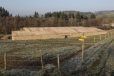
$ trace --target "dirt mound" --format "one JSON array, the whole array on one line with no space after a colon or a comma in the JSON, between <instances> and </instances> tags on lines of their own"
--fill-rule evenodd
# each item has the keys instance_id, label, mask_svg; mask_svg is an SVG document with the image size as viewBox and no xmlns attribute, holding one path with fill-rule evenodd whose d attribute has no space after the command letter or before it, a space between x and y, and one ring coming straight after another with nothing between
<instances>
[{"instance_id":1,"label":"dirt mound","mask_svg":"<svg viewBox=\"0 0 114 76\"><path fill-rule=\"evenodd\" d=\"M77 37L84 33L85 33L85 35L89 36L93 35L104 34L106 33L106 31L92 27L24 27L24 28L18 31L12 31L12 40L28 40L43 39L58 38L65 38L66 36L71 37Z\"/></svg>"}]
</instances>

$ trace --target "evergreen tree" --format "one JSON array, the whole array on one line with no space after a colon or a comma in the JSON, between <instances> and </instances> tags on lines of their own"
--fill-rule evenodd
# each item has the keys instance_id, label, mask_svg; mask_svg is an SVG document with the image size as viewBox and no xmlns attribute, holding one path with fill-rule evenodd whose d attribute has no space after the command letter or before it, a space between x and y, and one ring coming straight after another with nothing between
<instances>
[{"instance_id":1,"label":"evergreen tree","mask_svg":"<svg viewBox=\"0 0 114 76\"><path fill-rule=\"evenodd\" d=\"M77 12L76 16L77 22L80 22L81 20L81 16L80 12Z\"/></svg>"},{"instance_id":2,"label":"evergreen tree","mask_svg":"<svg viewBox=\"0 0 114 76\"><path fill-rule=\"evenodd\" d=\"M39 16L38 12L35 12L34 15L35 18L39 18Z\"/></svg>"},{"instance_id":3,"label":"evergreen tree","mask_svg":"<svg viewBox=\"0 0 114 76\"><path fill-rule=\"evenodd\" d=\"M0 16L3 17L10 16L9 12L2 7L0 7Z\"/></svg>"},{"instance_id":4,"label":"evergreen tree","mask_svg":"<svg viewBox=\"0 0 114 76\"><path fill-rule=\"evenodd\" d=\"M52 16L51 12L49 12L45 14L45 18L47 18L52 17Z\"/></svg>"},{"instance_id":5,"label":"evergreen tree","mask_svg":"<svg viewBox=\"0 0 114 76\"><path fill-rule=\"evenodd\" d=\"M92 13L90 16L91 19L95 19L96 18L95 14Z\"/></svg>"}]
</instances>

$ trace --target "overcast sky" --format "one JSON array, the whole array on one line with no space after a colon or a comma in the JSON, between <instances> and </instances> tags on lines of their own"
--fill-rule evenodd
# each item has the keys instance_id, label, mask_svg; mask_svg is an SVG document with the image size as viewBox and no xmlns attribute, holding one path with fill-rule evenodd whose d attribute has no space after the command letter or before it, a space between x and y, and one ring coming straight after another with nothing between
<instances>
[{"instance_id":1,"label":"overcast sky","mask_svg":"<svg viewBox=\"0 0 114 76\"><path fill-rule=\"evenodd\" d=\"M0 6L2 6L6 8L8 10L14 15L16 14L25 15L33 14L34 11L37 11L42 14L43 13L52 11L56 11L69 10L84 11L90 11L94 12L95 11L110 10L114 10L114 0L0 0Z\"/></svg>"}]
</instances>

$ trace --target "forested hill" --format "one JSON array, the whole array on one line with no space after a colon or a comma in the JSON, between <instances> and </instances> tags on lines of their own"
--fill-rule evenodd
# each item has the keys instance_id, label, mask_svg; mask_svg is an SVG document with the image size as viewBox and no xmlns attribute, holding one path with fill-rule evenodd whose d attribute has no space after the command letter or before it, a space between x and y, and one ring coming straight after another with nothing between
<instances>
[{"instance_id":1,"label":"forested hill","mask_svg":"<svg viewBox=\"0 0 114 76\"><path fill-rule=\"evenodd\" d=\"M110 18L114 18L114 10L108 10L104 11L100 11L94 12L94 14L97 16L95 17L100 17L104 18L105 17ZM63 11L64 13L69 14L76 14L80 11ZM79 12L84 15L89 16L92 14L92 12Z\"/></svg>"},{"instance_id":2,"label":"forested hill","mask_svg":"<svg viewBox=\"0 0 114 76\"><path fill-rule=\"evenodd\" d=\"M23 27L63 27L68 26L66 27L75 26L80 26L89 27L87 26L92 27L90 26L94 27L92 26L97 27L101 27L101 24L104 23L109 23L113 21L114 20L110 20L103 18L104 19L100 18L96 18L96 14L91 12L87 12L73 11L66 11L52 12L48 12L42 15L38 15L40 14L37 12L36 12L32 15L31 16L27 16L23 17L18 15L16 16L12 16L5 8L1 7L0 8L0 34L11 34L11 31L16 30L18 30Z\"/></svg>"},{"instance_id":3,"label":"forested hill","mask_svg":"<svg viewBox=\"0 0 114 76\"><path fill-rule=\"evenodd\" d=\"M102 17L105 18L103 17L107 18L105 17L110 18L114 18L114 10L109 10L111 11L100 11L96 12L96 14L98 17Z\"/></svg>"},{"instance_id":4,"label":"forested hill","mask_svg":"<svg viewBox=\"0 0 114 76\"><path fill-rule=\"evenodd\" d=\"M78 14L76 13L80 12L80 14L87 15L88 16L95 13L90 12L86 12L74 11L63 11L64 13L69 14Z\"/></svg>"}]
</instances>

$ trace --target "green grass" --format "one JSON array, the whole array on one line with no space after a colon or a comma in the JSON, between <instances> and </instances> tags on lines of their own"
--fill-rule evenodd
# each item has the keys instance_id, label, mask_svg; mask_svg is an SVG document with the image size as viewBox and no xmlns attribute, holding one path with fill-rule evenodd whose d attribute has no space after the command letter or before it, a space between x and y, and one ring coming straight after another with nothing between
<instances>
[{"instance_id":1,"label":"green grass","mask_svg":"<svg viewBox=\"0 0 114 76\"><path fill-rule=\"evenodd\" d=\"M111 69L114 70L114 40L112 43L111 51L110 49L111 52L108 60L107 63L109 63L109 66L111 66Z\"/></svg>"},{"instance_id":2,"label":"green grass","mask_svg":"<svg viewBox=\"0 0 114 76\"><path fill-rule=\"evenodd\" d=\"M63 52L63 50L66 51L63 49L70 49L74 47L76 48L74 49L79 48L77 49L81 48L81 42L77 39L79 38L71 38L67 39L55 39L39 40L23 41L1 41L0 44L0 52L2 55L5 51L6 52L9 54L14 54L18 55L16 54L23 55L33 55L33 56L35 55L40 56L40 50L41 50L43 54L51 53L56 54L60 53L58 52ZM93 37L88 37L85 41L85 43L94 43L93 39L94 41ZM86 44L85 48L87 48L93 44ZM99 36L96 36L96 42L100 41L99 40ZM103 39L104 39L103 35L102 38ZM68 51L73 51L71 50L70 50Z\"/></svg>"},{"instance_id":3,"label":"green grass","mask_svg":"<svg viewBox=\"0 0 114 76\"><path fill-rule=\"evenodd\" d=\"M54 52L58 52L59 50L62 51L59 49L63 49L66 48L64 49L71 47L69 48L74 47L78 47L76 48L80 47L79 48L81 47L81 42L77 39L79 38L70 38L68 39L54 39L40 40L23 41L1 41L0 44L0 52L1 54L5 52L9 53L10 54L24 54L29 55L30 53L30 55L35 53L38 57L39 52L40 54L40 49L43 53L44 55L45 51L47 53ZM88 37L85 41L85 43L93 43L93 37ZM96 36L96 42L99 41L99 36ZM89 45L86 45L87 47L92 44L87 44ZM58 48L58 51L57 50Z\"/></svg>"},{"instance_id":4,"label":"green grass","mask_svg":"<svg viewBox=\"0 0 114 76\"><path fill-rule=\"evenodd\" d=\"M111 54L109 58L109 62L111 65L112 66L112 70L114 70L114 42L113 40L112 51L111 49Z\"/></svg>"},{"instance_id":5,"label":"green grass","mask_svg":"<svg viewBox=\"0 0 114 76\"><path fill-rule=\"evenodd\" d=\"M45 60L56 60L57 53L58 54L60 54L60 59L62 59L63 60L72 56L76 53L81 50L81 44L83 43L78 40L80 38L69 38L67 39L54 39L40 40L36 40L20 41L10 41L12 40L6 41L0 41L0 67L3 67L4 63L3 62L3 55L6 51L7 55L7 62L8 62L7 66L12 65L10 66L15 66L17 67L21 65L23 66L23 68L27 66L31 66L32 63L32 65L37 62L33 62L31 61L33 60L37 61L38 64L39 60L40 62L39 57L41 57L41 52L43 56L44 61ZM86 41L85 39L85 49L89 48L90 46L94 45L94 36L90 36L92 37L87 37ZM95 36L96 40L96 44L100 39L100 36ZM102 39L106 38L103 35L102 34ZM91 44L86 44L87 43L93 43ZM16 61L17 60L22 60L20 61ZM18 63L18 65L15 64ZM29 60L27 61L24 60ZM25 65L22 64L27 64ZM14 61L12 61L13 59ZM10 57L11 56L13 57Z\"/></svg>"}]
</instances>

